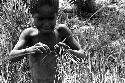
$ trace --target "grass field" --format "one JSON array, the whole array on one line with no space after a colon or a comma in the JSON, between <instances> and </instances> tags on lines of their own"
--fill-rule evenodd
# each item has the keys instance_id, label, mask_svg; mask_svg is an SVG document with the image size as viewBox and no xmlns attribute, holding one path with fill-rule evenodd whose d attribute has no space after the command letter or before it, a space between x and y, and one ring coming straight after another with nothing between
<instances>
[{"instance_id":1,"label":"grass field","mask_svg":"<svg viewBox=\"0 0 125 83\"><path fill-rule=\"evenodd\" d=\"M81 20L76 16L74 16L70 19L62 16L66 14L64 13L59 14L59 15L57 23L66 23L72 31L72 32L74 36L80 44L83 50L84 50L84 55L88 57L84 59L76 58L72 58L73 55L68 52L68 51L64 49L63 52L62 56L57 58L58 64L58 70L59 74L58 77L63 80L61 81L64 83L125 83L125 9L124 2L123 4L111 5L106 5L99 9L94 15L91 19ZM32 26L31 16L28 11L28 4L24 4L21 0L14 1L16 0L8 0L8 2L0 5L0 58L0 83L30 83L31 80L30 77L29 67L27 57L17 62L13 63L7 60L9 53L10 52L17 41L21 32L26 28Z\"/></svg>"}]
</instances>

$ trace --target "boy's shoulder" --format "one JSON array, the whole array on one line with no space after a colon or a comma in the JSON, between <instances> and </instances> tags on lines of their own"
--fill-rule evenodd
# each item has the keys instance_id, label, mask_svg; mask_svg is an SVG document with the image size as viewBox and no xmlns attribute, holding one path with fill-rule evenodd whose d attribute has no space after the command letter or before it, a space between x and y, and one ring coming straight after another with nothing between
<instances>
[{"instance_id":1,"label":"boy's shoulder","mask_svg":"<svg viewBox=\"0 0 125 83\"><path fill-rule=\"evenodd\" d=\"M59 36L63 39L71 35L72 35L72 33L70 29L64 24L60 24L57 26L57 30L59 34Z\"/></svg>"},{"instance_id":2,"label":"boy's shoulder","mask_svg":"<svg viewBox=\"0 0 125 83\"><path fill-rule=\"evenodd\" d=\"M32 27L28 28L27 28L22 31L21 35L24 36L31 36L32 34L37 32L37 29Z\"/></svg>"},{"instance_id":3,"label":"boy's shoulder","mask_svg":"<svg viewBox=\"0 0 125 83\"><path fill-rule=\"evenodd\" d=\"M58 24L56 29L57 29L58 32L65 32L69 31L69 28L65 25L67 24Z\"/></svg>"}]
</instances>

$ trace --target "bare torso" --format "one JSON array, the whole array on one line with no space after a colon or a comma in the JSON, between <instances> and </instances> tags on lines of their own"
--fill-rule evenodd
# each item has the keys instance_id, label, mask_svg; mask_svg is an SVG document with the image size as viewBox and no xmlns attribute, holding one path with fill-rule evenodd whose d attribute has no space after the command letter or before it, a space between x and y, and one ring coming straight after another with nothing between
<instances>
[{"instance_id":1,"label":"bare torso","mask_svg":"<svg viewBox=\"0 0 125 83\"><path fill-rule=\"evenodd\" d=\"M57 55L53 52L52 52L49 54L42 54L38 52L39 53L31 54L33 55L29 57L30 61L31 72L32 78L33 83L54 83L54 80L58 80L55 77L56 74L57 76L56 67L57 64L55 55ZM35 45L35 44L40 42L45 44L49 46L50 50L53 51L54 49L54 45L55 45L62 40L59 37L59 33L55 30L56 31L52 31L54 32L50 34L43 34L39 33L37 29L36 28L36 32L34 28L34 30L31 34L31 38L30 36L28 43L30 47L31 46Z\"/></svg>"},{"instance_id":2,"label":"bare torso","mask_svg":"<svg viewBox=\"0 0 125 83\"><path fill-rule=\"evenodd\" d=\"M56 26L55 30L51 32L44 32L47 31L51 31L49 30L43 30L45 29L39 30L35 28L29 28L24 30L20 36L19 40L10 54L10 58L12 61L16 61L24 57L25 55L22 54L28 53L28 54L31 53L29 56L29 60L32 79L32 83L61 83L61 81L56 80L59 78L56 76L58 73L57 71L56 73L57 65L56 59L57 61L56 53L54 51L54 47L56 44L64 46L64 47L68 45L69 46L71 50L69 51L76 55L79 55L79 51L74 51L76 50L80 50L81 48L77 41L73 38L71 31L63 24L59 24L61 25ZM36 50L38 47L45 53L40 53L40 51ZM44 51L48 50L49 47L51 51L51 53L47 53ZM46 44L47 49L45 48L44 50L44 46L40 43ZM56 48L56 52L58 52L58 48ZM59 43L62 41L64 41L63 42L63 44ZM31 52L35 52L33 55ZM82 57L82 53L80 56ZM39 29L41 29L40 27Z\"/></svg>"}]
</instances>

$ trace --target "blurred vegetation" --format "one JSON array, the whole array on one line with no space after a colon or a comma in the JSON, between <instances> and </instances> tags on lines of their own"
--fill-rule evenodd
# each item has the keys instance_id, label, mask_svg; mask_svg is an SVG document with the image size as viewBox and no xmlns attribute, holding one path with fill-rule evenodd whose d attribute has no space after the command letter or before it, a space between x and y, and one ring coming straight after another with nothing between
<instances>
[{"instance_id":1,"label":"blurred vegetation","mask_svg":"<svg viewBox=\"0 0 125 83\"><path fill-rule=\"evenodd\" d=\"M60 8L57 23L66 23L66 24L71 30L74 36L80 44L81 45L83 50L84 50L84 55L88 57L84 59L76 58L72 58L73 55L68 52L68 50L63 49L63 54L60 54L61 56L57 58L58 64L58 70L59 74L58 77L63 80L63 83L125 83L125 37L125 7L125 3L121 3L111 4L104 3L96 7L100 8L94 12L93 13L88 19L81 18L76 14L72 13L64 12L64 7ZM0 7L0 61L0 82L3 83L30 83L31 81L30 77L31 77L29 69L28 61L27 57L17 62L11 62L7 60L10 51L11 51L18 39L20 34L25 28L33 26L31 19L31 15L28 10L29 0L4 0L4 2L1 2Z\"/></svg>"},{"instance_id":2,"label":"blurred vegetation","mask_svg":"<svg viewBox=\"0 0 125 83\"><path fill-rule=\"evenodd\" d=\"M85 17L90 17L97 9L95 0L69 0L70 3L75 5L77 11L77 15L80 17L87 18ZM88 14L89 14L89 15L88 16Z\"/></svg>"},{"instance_id":3,"label":"blurred vegetation","mask_svg":"<svg viewBox=\"0 0 125 83\"><path fill-rule=\"evenodd\" d=\"M17 80L18 82L19 83L22 81L24 82L26 80L21 80L25 78L22 78L23 74L25 77L26 71L25 73L21 73L23 72L21 71L23 67L20 65L23 65L27 63L23 63L24 59L18 62L14 63L11 62L7 60L10 52L18 40L19 36L22 31L23 30L28 27L32 26L31 16L28 12L28 7L25 2L24 4L23 1L25 0L6 0L8 1L3 1L0 5L1 8L0 13L0 42L1 40L0 45L1 49L0 50L0 62L2 63L1 66L2 66L1 69L2 79L3 83L9 83L7 82L15 83ZM28 3L28 0L27 0L27 4ZM25 79L27 79L26 77Z\"/></svg>"}]
</instances>

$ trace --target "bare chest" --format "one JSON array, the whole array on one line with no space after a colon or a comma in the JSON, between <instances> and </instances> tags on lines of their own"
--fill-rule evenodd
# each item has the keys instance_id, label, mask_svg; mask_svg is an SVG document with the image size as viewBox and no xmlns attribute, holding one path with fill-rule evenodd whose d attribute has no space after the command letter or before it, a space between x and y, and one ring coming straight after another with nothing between
<instances>
[{"instance_id":1,"label":"bare chest","mask_svg":"<svg viewBox=\"0 0 125 83\"><path fill-rule=\"evenodd\" d=\"M55 45L61 41L61 38L60 38L58 33L55 33L51 34L39 34L32 37L31 41L32 45L36 45L35 44L40 42L44 44L48 45L48 47L52 50L53 50Z\"/></svg>"},{"instance_id":2,"label":"bare chest","mask_svg":"<svg viewBox=\"0 0 125 83\"><path fill-rule=\"evenodd\" d=\"M46 54L36 53L34 54L29 57L31 70L32 71L32 75L34 78L41 79L49 79L51 78L49 77L54 78L54 76L56 73L55 71L57 70L55 69L57 62L56 64L56 60L55 53ZM58 33L54 33L50 35L36 34L35 32L31 38L29 42L30 43L29 47L30 46L36 45L35 44L40 42L45 44L48 45L48 46L52 52L54 49L54 45L55 45L62 40L60 39L62 38L60 38Z\"/></svg>"},{"instance_id":3,"label":"bare chest","mask_svg":"<svg viewBox=\"0 0 125 83\"><path fill-rule=\"evenodd\" d=\"M32 40L31 38L29 42L30 44L30 46L36 45L35 44L40 42L47 45L50 49L52 53L54 51L54 47L57 43L61 41L61 38L58 37L60 36L56 33L49 35L45 35L41 34L35 35L32 36ZM39 53L36 53L31 56L30 57L30 61L32 65L35 63L40 64L41 63L41 60L45 57L46 57L46 55L47 55L47 57L47 58L44 59L47 60L47 62L50 61L56 62L55 61L55 59L53 59L55 54L56 53L49 54L49 57L48 56L48 54L46 54L42 54L38 52ZM42 61L42 62L46 62L45 61Z\"/></svg>"}]
</instances>

